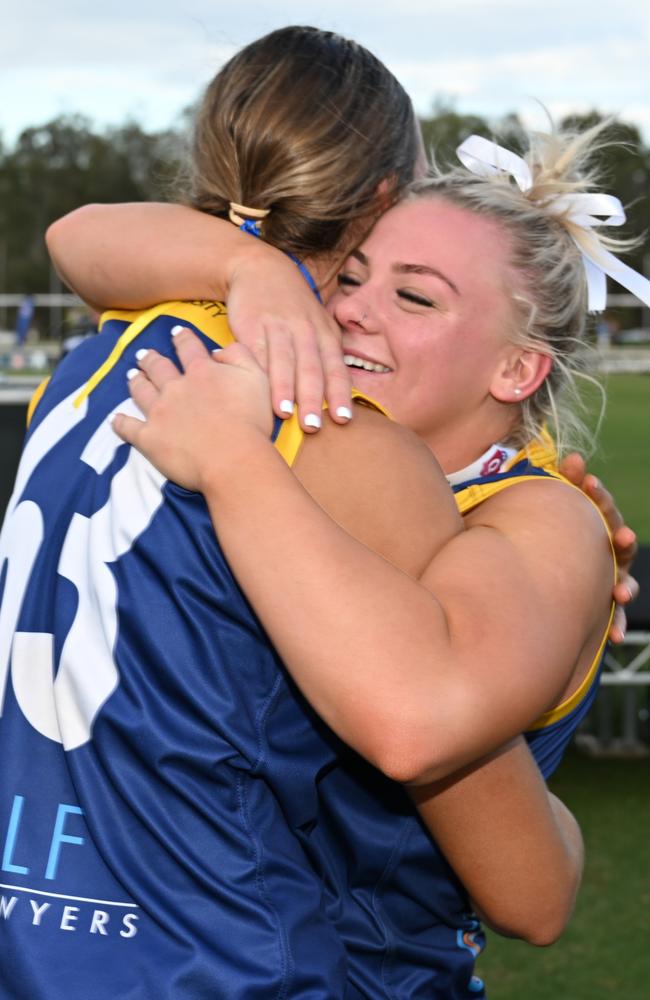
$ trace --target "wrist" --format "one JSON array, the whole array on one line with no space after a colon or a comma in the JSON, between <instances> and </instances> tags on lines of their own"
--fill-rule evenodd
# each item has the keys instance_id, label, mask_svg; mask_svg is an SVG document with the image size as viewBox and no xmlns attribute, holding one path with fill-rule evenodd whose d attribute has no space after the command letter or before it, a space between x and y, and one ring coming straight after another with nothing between
<instances>
[{"instance_id":1,"label":"wrist","mask_svg":"<svg viewBox=\"0 0 650 1000\"><path fill-rule=\"evenodd\" d=\"M283 252L260 239L251 238L250 235L236 230L237 239L233 241L233 248L228 257L225 279L226 289L226 296L230 293L235 282L245 276L250 275L256 286L260 271L267 267L273 268L273 273L277 274L279 269L286 269L287 273L293 275L294 267Z\"/></svg>"},{"instance_id":2,"label":"wrist","mask_svg":"<svg viewBox=\"0 0 650 1000\"><path fill-rule=\"evenodd\" d=\"M221 505L237 494L257 488L267 466L276 461L279 456L268 436L259 428L252 426L240 427L229 432L226 442L219 442L212 452L211 460L207 462L201 473L199 491L209 500L218 500Z\"/></svg>"}]
</instances>

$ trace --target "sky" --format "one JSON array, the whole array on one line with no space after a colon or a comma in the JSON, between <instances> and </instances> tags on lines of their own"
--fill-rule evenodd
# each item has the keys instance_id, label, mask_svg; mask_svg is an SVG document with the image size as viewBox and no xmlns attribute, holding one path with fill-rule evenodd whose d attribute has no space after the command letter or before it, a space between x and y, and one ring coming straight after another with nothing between
<instances>
[{"instance_id":1,"label":"sky","mask_svg":"<svg viewBox=\"0 0 650 1000\"><path fill-rule=\"evenodd\" d=\"M582 112L597 108L638 126L650 144L650 3L646 0L621 0L616 7L591 0L386 0L332 0L324 2L284 0L120 0L0 0L0 136L11 145L23 128L43 123L60 114L83 113L99 127L135 120L149 131L171 126L223 63L236 49L272 29L291 23L309 23L353 37L376 53L407 87L419 114L426 115L437 99L452 105L461 113L476 113L493 121L514 110L532 127L545 122L539 101L557 118L571 111Z\"/></svg>"}]
</instances>

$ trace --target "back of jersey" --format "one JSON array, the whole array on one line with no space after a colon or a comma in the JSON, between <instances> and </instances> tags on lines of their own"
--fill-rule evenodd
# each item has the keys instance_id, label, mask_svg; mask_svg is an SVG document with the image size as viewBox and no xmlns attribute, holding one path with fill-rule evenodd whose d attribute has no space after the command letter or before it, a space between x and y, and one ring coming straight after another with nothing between
<instances>
[{"instance_id":1,"label":"back of jersey","mask_svg":"<svg viewBox=\"0 0 650 1000\"><path fill-rule=\"evenodd\" d=\"M261 768L266 715L287 685L282 667L224 561L202 498L167 482L139 453L119 441L109 422L115 409L134 412L125 386L136 348L151 347L172 355L169 331L180 319L213 340L229 337L222 308L172 303L140 323L132 345L127 320L116 318L64 360L36 408L0 540L0 752L4 767L0 803L0 997L30 1000L157 1000L204 997L254 1000L276 996L337 997L345 994L345 960L338 938L321 910L321 890ZM332 753L295 700L294 724L306 734L307 756L295 774L297 796Z\"/></svg>"}]
</instances>

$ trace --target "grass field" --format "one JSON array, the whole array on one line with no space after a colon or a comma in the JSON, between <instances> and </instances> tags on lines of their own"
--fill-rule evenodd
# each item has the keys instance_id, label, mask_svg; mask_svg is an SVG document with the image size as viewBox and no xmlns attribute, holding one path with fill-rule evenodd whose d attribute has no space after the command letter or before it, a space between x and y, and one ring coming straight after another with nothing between
<instances>
[{"instance_id":1,"label":"grass field","mask_svg":"<svg viewBox=\"0 0 650 1000\"><path fill-rule=\"evenodd\" d=\"M650 375L612 375L604 381L607 397L606 416L600 432L598 448L590 462L590 469L602 479L615 496L620 507L642 543L650 545Z\"/></svg>"},{"instance_id":2,"label":"grass field","mask_svg":"<svg viewBox=\"0 0 650 1000\"><path fill-rule=\"evenodd\" d=\"M490 1000L646 1000L650 995L650 792L650 760L593 760L574 751L566 758L550 785L575 813L585 836L587 862L584 881L573 920L562 940L548 949L538 949L491 935L477 972L486 980ZM588 465L610 488L642 544L650 545L650 375L615 375L604 380L608 402L596 452Z\"/></svg>"},{"instance_id":3,"label":"grass field","mask_svg":"<svg viewBox=\"0 0 650 1000\"><path fill-rule=\"evenodd\" d=\"M650 925L650 766L649 760L607 760L587 758L574 752L567 757L550 786L569 805L581 824L586 843L587 861L584 882L573 921L563 938L549 949L540 949L491 935L486 952L480 961L478 971L486 981L490 1000L646 1000L650 993L650 966L648 936Z\"/></svg>"}]
</instances>

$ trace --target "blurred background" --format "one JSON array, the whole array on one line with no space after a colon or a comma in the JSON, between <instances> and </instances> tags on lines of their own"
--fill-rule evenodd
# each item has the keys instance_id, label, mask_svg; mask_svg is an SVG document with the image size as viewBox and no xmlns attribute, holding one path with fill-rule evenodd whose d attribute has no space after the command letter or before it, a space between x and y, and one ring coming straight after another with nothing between
<instances>
[{"instance_id":1,"label":"blurred background","mask_svg":"<svg viewBox=\"0 0 650 1000\"><path fill-rule=\"evenodd\" d=\"M53 220L83 203L173 198L173 182L199 91L233 52L254 38L286 23L311 23L355 38L375 52L404 83L414 100L426 141L440 162L452 161L456 145L472 132L493 137L518 150L523 126L546 128L549 118L582 126L615 115L608 132L616 144L602 152L608 191L620 197L629 215L625 234L645 237L627 262L650 277L650 8L646 1L623 0L613 13L581 0L528 5L510 0L392 0L383 3L258 2L239 6L206 0L115 0L107 6L72 0L3 0L0 42L0 509L4 510L10 494L24 434L26 404L37 384L80 339L94 334L98 318L63 286L48 262L42 234ZM640 1000L647 997L650 977L646 940L650 906L650 496L650 313L630 294L610 283L607 311L593 322L594 365L607 393L607 409L590 467L609 486L642 545L636 567L644 592L631 612L626 645L610 651L599 700L552 786L581 820L587 844L587 871L575 919L562 941L544 952L492 935L479 967L494 1000ZM596 422L599 403L590 398Z\"/></svg>"}]
</instances>

